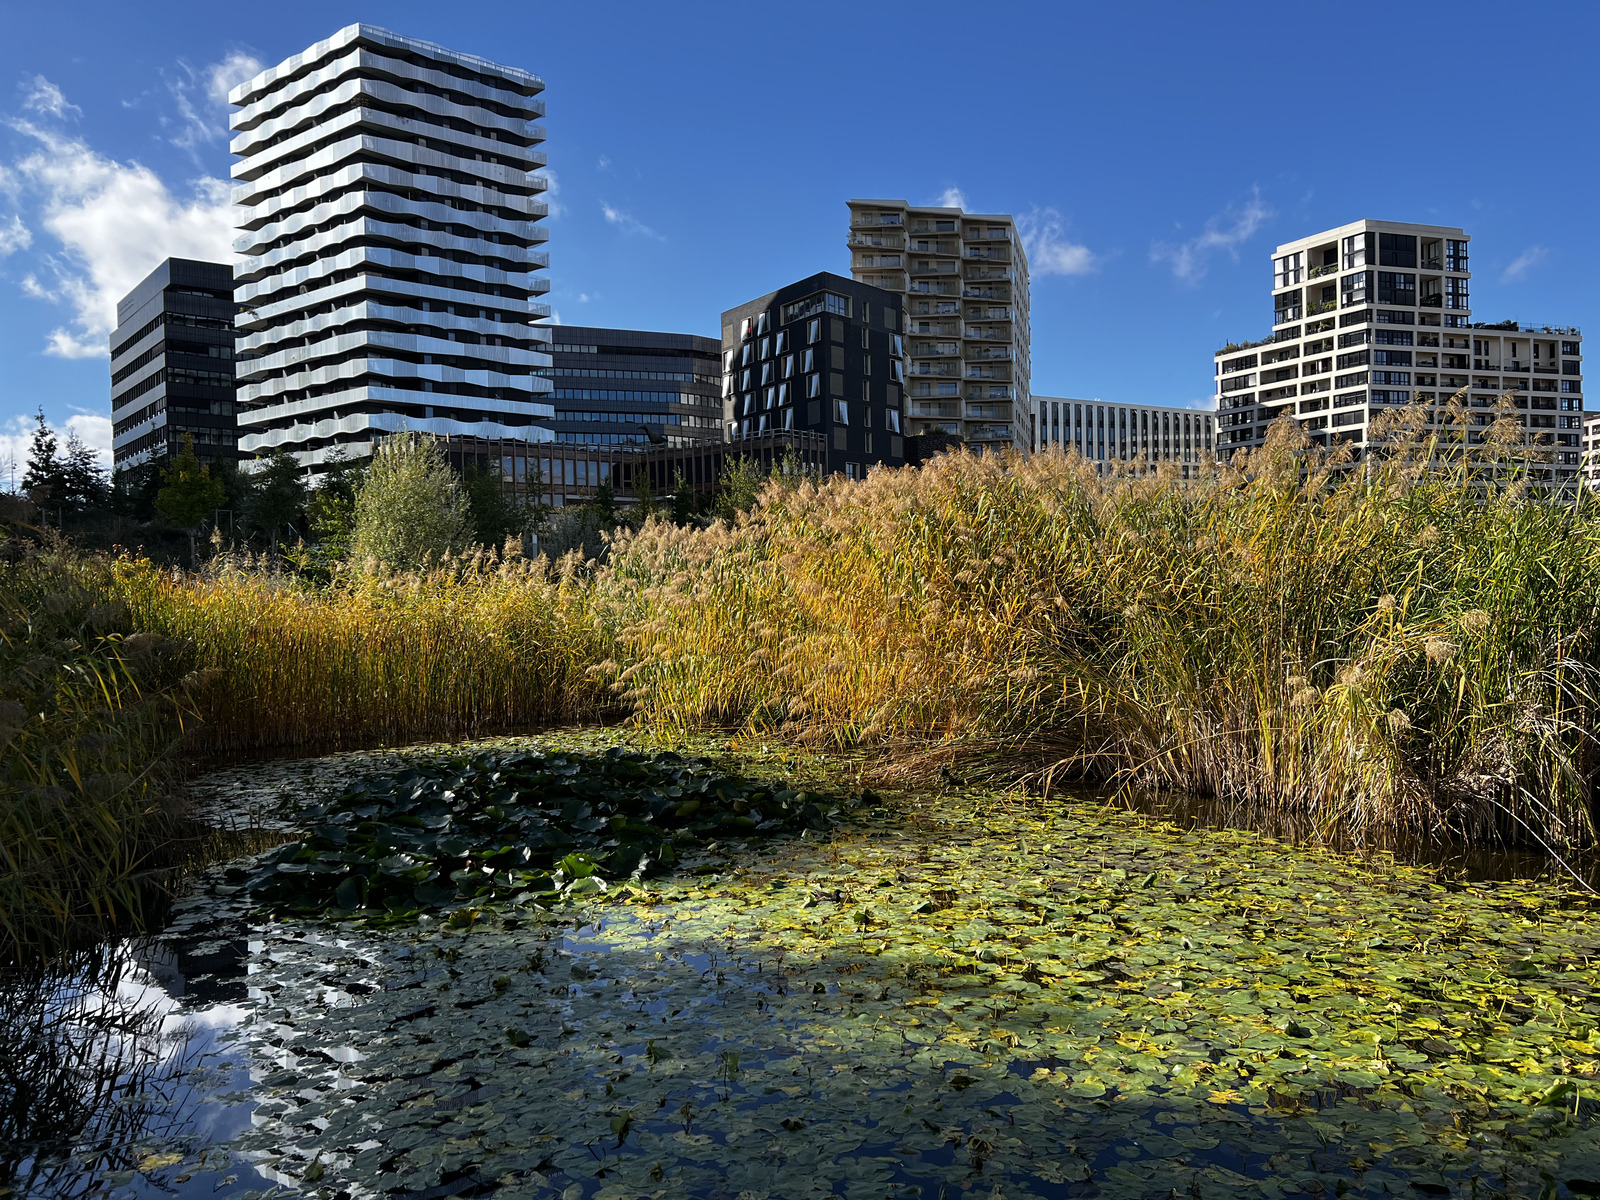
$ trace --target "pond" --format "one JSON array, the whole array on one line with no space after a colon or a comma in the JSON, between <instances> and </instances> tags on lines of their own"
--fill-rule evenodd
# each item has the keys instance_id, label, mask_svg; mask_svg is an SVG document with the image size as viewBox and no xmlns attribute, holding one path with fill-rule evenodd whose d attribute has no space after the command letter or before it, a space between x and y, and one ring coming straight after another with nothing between
<instances>
[{"instance_id":1,"label":"pond","mask_svg":"<svg viewBox=\"0 0 1600 1200\"><path fill-rule=\"evenodd\" d=\"M304 1195L363 1197L994 1197L1600 1195L1600 915L1584 893L1555 881L1463 881L1427 868L1284 844L1247 832L1171 825L1089 799L1042 803L959 791L892 797L825 832L704 849L655 879L551 910L509 905L389 925L259 918L226 870L211 871L160 936L106 949L93 969L5 998L8 1044L37 1044L29 1088L53 1095L50 1123L23 1119L15 1068L6 1079L13 1196ZM223 811L292 823L294 806L403 760L392 753L233 769L197 789Z\"/></svg>"}]
</instances>

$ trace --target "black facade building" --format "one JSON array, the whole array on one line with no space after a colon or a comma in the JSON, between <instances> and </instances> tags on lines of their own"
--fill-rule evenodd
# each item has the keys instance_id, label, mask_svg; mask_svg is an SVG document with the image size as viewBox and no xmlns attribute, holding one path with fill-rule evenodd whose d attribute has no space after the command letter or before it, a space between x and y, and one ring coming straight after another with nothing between
<instances>
[{"instance_id":1,"label":"black facade building","mask_svg":"<svg viewBox=\"0 0 1600 1200\"><path fill-rule=\"evenodd\" d=\"M907 452L902 428L904 303L900 295L824 271L729 310L722 315L723 388L728 436L733 441L791 429L822 434L827 448L827 471L863 479L871 464L905 465Z\"/></svg>"},{"instance_id":2,"label":"black facade building","mask_svg":"<svg viewBox=\"0 0 1600 1200\"><path fill-rule=\"evenodd\" d=\"M114 471L126 470L178 454L184 433L192 437L196 454L202 461L229 462L238 460L235 399L233 271L229 265L181 259L167 259L118 303L118 324L110 337Z\"/></svg>"},{"instance_id":3,"label":"black facade building","mask_svg":"<svg viewBox=\"0 0 1600 1200\"><path fill-rule=\"evenodd\" d=\"M551 426L558 444L618 447L652 445L687 446L723 440L720 347L715 340L694 335L560 325L552 326L551 368L537 370L552 377L555 389L549 398L556 411Z\"/></svg>"}]
</instances>

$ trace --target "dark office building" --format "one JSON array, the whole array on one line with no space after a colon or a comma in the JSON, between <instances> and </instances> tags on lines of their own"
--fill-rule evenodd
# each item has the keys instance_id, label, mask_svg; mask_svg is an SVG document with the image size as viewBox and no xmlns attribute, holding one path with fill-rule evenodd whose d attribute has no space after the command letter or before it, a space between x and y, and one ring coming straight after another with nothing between
<instances>
[{"instance_id":1,"label":"dark office building","mask_svg":"<svg viewBox=\"0 0 1600 1200\"><path fill-rule=\"evenodd\" d=\"M557 443L597 446L667 445L686 446L723 440L723 413L718 342L694 335L560 325L552 326L551 368L535 370L552 378L555 388L548 398L556 410L551 426Z\"/></svg>"},{"instance_id":2,"label":"dark office building","mask_svg":"<svg viewBox=\"0 0 1600 1200\"><path fill-rule=\"evenodd\" d=\"M904 301L897 294L824 271L725 312L722 317L723 387L729 438L734 441L774 431L807 430L825 436L829 471L863 479L870 464L904 465L906 453L901 421L904 374L902 341Z\"/></svg>"},{"instance_id":3,"label":"dark office building","mask_svg":"<svg viewBox=\"0 0 1600 1200\"><path fill-rule=\"evenodd\" d=\"M191 434L196 454L204 461L238 460L235 401L233 272L229 265L168 258L118 303L118 323L110 338L114 469L119 471L179 453L182 435Z\"/></svg>"}]
</instances>

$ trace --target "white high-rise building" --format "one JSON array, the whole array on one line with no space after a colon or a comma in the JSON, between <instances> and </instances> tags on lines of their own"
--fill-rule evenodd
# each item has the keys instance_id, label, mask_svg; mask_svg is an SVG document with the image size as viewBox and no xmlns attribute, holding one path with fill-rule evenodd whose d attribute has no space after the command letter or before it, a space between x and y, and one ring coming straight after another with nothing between
<instances>
[{"instance_id":1,"label":"white high-rise building","mask_svg":"<svg viewBox=\"0 0 1600 1200\"><path fill-rule=\"evenodd\" d=\"M1011 215L966 213L962 208L913 206L902 200L850 199L851 277L905 297L907 368L905 415L908 434L945 433L961 436L974 450L1033 449L1030 442L1031 382L1029 270L1026 255Z\"/></svg>"},{"instance_id":2,"label":"white high-rise building","mask_svg":"<svg viewBox=\"0 0 1600 1200\"><path fill-rule=\"evenodd\" d=\"M1508 322L1473 322L1470 300L1469 237L1461 228L1363 220L1279 246L1273 253L1273 333L1259 341L1229 344L1214 355L1220 455L1262 443L1273 419L1292 415L1315 443L1349 442L1360 451L1369 441L1370 423L1383 412L1412 402L1444 407L1459 393L1469 411L1464 435L1469 445L1482 444L1506 396L1535 456L1534 477L1570 484L1579 475L1582 444L1581 334L1573 327Z\"/></svg>"},{"instance_id":3,"label":"white high-rise building","mask_svg":"<svg viewBox=\"0 0 1600 1200\"><path fill-rule=\"evenodd\" d=\"M549 366L548 331L529 322L550 314L535 298L547 290L542 176L542 82L537 75L356 23L232 90L237 251L246 257L237 267L239 451L260 456L282 447L313 470L337 452L354 457L369 453L374 441L401 428L434 435L549 441L551 382L534 371Z\"/></svg>"}]
</instances>

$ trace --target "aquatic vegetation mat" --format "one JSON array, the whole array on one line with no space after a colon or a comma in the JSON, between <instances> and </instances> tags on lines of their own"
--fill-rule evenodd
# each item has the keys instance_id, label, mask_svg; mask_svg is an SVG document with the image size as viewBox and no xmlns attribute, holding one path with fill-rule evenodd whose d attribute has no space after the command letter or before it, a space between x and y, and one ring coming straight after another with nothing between
<instances>
[{"instance_id":1,"label":"aquatic vegetation mat","mask_svg":"<svg viewBox=\"0 0 1600 1200\"><path fill-rule=\"evenodd\" d=\"M827 829L840 813L860 803L863 796L828 796L726 771L707 759L613 747L596 753L571 750L499 750L419 761L396 772L359 779L335 799L307 809L300 818L310 832L264 857L252 874L238 873L256 899L284 911L298 913L372 914L401 919L453 905L502 901L548 904L606 890L609 881L640 879L672 867L686 851L724 842Z\"/></svg>"},{"instance_id":2,"label":"aquatic vegetation mat","mask_svg":"<svg viewBox=\"0 0 1600 1200\"><path fill-rule=\"evenodd\" d=\"M1589 901L1555 886L1453 883L1430 871L1280 845L1246 833L1180 830L1085 803L1009 808L992 797L891 800L820 840L778 840L659 880L658 889L580 908L460 909L456 918L388 928L322 922L270 926L252 974L256 1128L235 1144L270 1177L314 1191L355 1196L649 1197L888 1197L1586 1196L1600 1194L1600 924Z\"/></svg>"}]
</instances>

